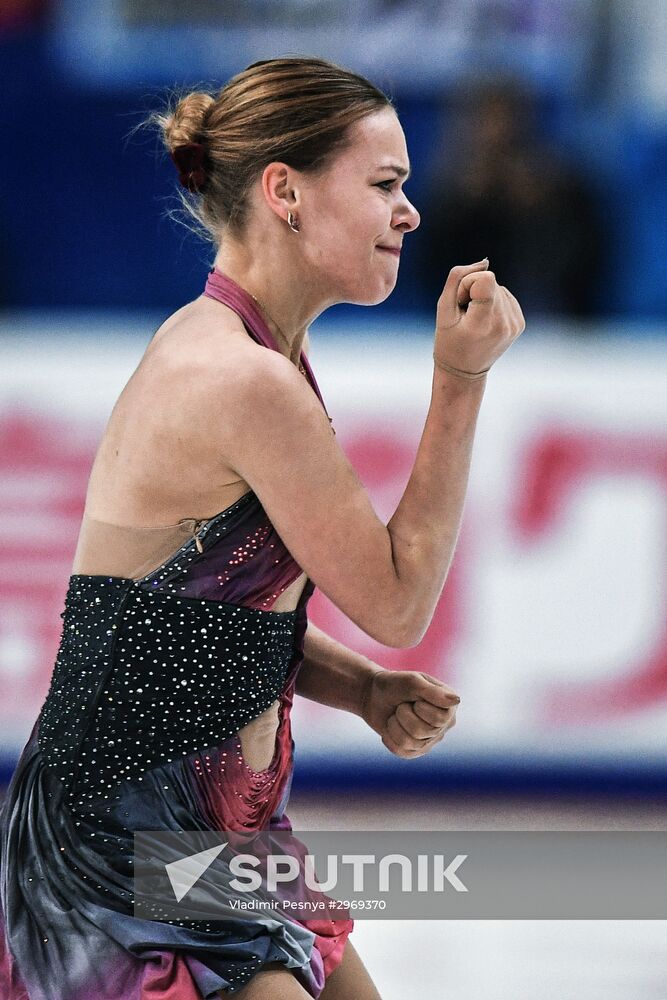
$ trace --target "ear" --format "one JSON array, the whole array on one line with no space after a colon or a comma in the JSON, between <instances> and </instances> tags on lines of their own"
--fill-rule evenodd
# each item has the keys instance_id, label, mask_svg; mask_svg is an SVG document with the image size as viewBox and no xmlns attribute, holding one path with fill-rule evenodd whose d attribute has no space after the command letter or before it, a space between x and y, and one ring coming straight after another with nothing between
<instances>
[{"instance_id":1,"label":"ear","mask_svg":"<svg viewBox=\"0 0 667 1000\"><path fill-rule=\"evenodd\" d=\"M272 162L265 167L261 180L262 192L267 203L273 212L286 223L289 211L295 212L299 206L299 172L281 162Z\"/></svg>"}]
</instances>

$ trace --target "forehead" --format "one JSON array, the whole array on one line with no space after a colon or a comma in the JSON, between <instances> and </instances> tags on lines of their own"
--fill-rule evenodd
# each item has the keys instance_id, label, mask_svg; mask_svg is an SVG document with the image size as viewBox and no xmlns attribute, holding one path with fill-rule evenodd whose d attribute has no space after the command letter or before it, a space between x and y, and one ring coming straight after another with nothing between
<instances>
[{"instance_id":1,"label":"forehead","mask_svg":"<svg viewBox=\"0 0 667 1000\"><path fill-rule=\"evenodd\" d=\"M398 165L408 169L409 165L408 153L404 133L396 114L391 108L386 108L366 116L351 126L348 135L349 143L340 154L340 166L346 162L351 166L372 170L384 165Z\"/></svg>"}]
</instances>

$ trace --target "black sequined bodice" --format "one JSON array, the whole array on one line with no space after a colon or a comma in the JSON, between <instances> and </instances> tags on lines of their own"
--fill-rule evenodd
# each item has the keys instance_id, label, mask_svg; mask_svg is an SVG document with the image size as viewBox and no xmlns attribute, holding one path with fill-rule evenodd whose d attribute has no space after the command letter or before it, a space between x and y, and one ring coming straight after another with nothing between
<instances>
[{"instance_id":1,"label":"black sequined bodice","mask_svg":"<svg viewBox=\"0 0 667 1000\"><path fill-rule=\"evenodd\" d=\"M48 765L64 784L69 804L81 811L85 804L109 798L121 783L139 780L148 769L218 744L271 706L284 690L306 623L305 606L314 586L307 582L296 611L269 611L188 595L188 584L203 564L209 567L243 511L253 502L246 496L214 518L158 569L137 582L119 577L72 575L63 615L63 633L49 692L39 717L39 746Z\"/></svg>"}]
</instances>

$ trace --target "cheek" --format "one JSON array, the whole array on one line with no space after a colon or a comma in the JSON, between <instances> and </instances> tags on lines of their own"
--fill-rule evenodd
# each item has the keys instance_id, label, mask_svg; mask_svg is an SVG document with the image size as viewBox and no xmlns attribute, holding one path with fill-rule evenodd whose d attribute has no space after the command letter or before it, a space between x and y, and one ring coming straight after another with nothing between
<instances>
[{"instance_id":1,"label":"cheek","mask_svg":"<svg viewBox=\"0 0 667 1000\"><path fill-rule=\"evenodd\" d=\"M323 271L332 276L336 275L349 277L367 271L373 251L374 240L365 238L352 218L329 217L321 219L312 248L311 260Z\"/></svg>"},{"instance_id":2,"label":"cheek","mask_svg":"<svg viewBox=\"0 0 667 1000\"><path fill-rule=\"evenodd\" d=\"M343 264L342 254L354 256L358 260L365 256L367 260L375 244L389 228L391 223L391 207L373 190L351 191L349 185L341 189L337 187L330 191L327 198L313 199L312 220L318 239L327 251L342 256L338 264Z\"/></svg>"},{"instance_id":3,"label":"cheek","mask_svg":"<svg viewBox=\"0 0 667 1000\"><path fill-rule=\"evenodd\" d=\"M370 304L383 301L394 286L397 268L393 264L392 259L378 253L376 244L389 229L391 222L391 209L371 191L371 197L355 198L340 196L328 200L324 209L320 207L324 202L319 202L317 211L313 211L308 224L313 227L313 239L310 243L308 255L313 266L327 283L333 283L346 300Z\"/></svg>"}]
</instances>

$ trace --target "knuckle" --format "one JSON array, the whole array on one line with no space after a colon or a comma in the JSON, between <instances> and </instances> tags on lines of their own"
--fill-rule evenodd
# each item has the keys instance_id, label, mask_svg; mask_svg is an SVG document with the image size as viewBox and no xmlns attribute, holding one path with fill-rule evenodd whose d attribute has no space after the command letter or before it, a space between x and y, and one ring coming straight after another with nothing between
<instances>
[{"instance_id":1,"label":"knuckle","mask_svg":"<svg viewBox=\"0 0 667 1000\"><path fill-rule=\"evenodd\" d=\"M489 275L487 272L483 272L480 276L479 280L475 282L473 297L476 298L493 298L497 289L493 275Z\"/></svg>"}]
</instances>

